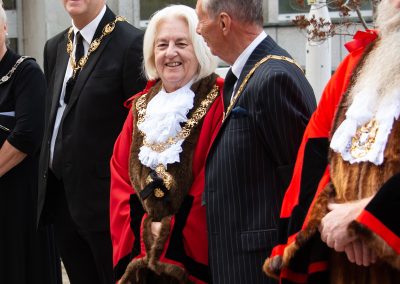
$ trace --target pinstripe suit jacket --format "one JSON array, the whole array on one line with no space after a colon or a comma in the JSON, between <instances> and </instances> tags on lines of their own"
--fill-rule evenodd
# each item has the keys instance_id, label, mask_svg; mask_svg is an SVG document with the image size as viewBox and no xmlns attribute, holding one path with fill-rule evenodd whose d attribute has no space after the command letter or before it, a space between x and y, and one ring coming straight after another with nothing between
<instances>
[{"instance_id":1,"label":"pinstripe suit jacket","mask_svg":"<svg viewBox=\"0 0 400 284\"><path fill-rule=\"evenodd\" d=\"M316 106L314 95L312 89L301 70L294 64L279 60L269 60L256 70L237 102L234 109L225 121L209 152L206 167L206 176L205 197L209 235L209 256L213 284L226 283L236 283L249 284L274 282L262 274L262 265L277 240L277 226L281 204L284 192L289 183L298 148L308 121ZM256 62L270 54L289 56L287 52L281 48L268 36L254 51L248 60L238 80L238 87Z\"/></svg>"}]
</instances>

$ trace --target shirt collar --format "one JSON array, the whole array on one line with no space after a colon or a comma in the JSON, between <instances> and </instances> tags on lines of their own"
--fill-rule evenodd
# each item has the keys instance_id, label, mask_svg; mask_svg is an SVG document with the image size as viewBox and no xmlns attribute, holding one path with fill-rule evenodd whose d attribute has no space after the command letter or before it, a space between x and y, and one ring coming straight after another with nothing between
<instances>
[{"instance_id":1,"label":"shirt collar","mask_svg":"<svg viewBox=\"0 0 400 284\"><path fill-rule=\"evenodd\" d=\"M234 75L238 78L239 78L242 71L248 59L253 52L256 48L267 36L267 34L263 30L253 41L240 55L236 60L232 66L232 71Z\"/></svg>"},{"instance_id":2,"label":"shirt collar","mask_svg":"<svg viewBox=\"0 0 400 284\"><path fill-rule=\"evenodd\" d=\"M72 20L72 24L74 32L74 36L79 31L81 34L84 40L89 44L92 42L94 35L98 26L106 11L106 5L104 5L104 6L100 12L96 17L95 19L94 19L88 24L83 28L80 31L74 24Z\"/></svg>"}]
</instances>

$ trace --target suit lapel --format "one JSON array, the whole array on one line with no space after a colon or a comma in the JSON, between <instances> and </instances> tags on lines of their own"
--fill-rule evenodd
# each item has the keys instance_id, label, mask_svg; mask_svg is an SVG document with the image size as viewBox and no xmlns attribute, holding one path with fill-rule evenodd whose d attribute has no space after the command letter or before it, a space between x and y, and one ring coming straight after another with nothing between
<instances>
[{"instance_id":1,"label":"suit lapel","mask_svg":"<svg viewBox=\"0 0 400 284\"><path fill-rule=\"evenodd\" d=\"M64 113L64 117L69 113L71 109L74 105L79 97L79 96L82 91L84 86L100 57L102 53L112 37L115 30L114 32L104 37L102 41L97 50L92 53L89 57L87 62L80 72L71 95L70 101ZM101 36L103 28L110 22L115 19L115 15L107 6L107 9L95 32L93 39L95 39Z\"/></svg>"},{"instance_id":2,"label":"suit lapel","mask_svg":"<svg viewBox=\"0 0 400 284\"><path fill-rule=\"evenodd\" d=\"M255 49L250 56L247 61L243 68L243 69L237 82L235 94L243 82L248 73L249 73L256 63L266 56L270 54L272 50L276 45L276 44L268 35ZM230 113L228 113L226 118L225 118L224 122L226 122L228 117L230 116ZM235 102L235 106L237 104L238 100Z\"/></svg>"},{"instance_id":3,"label":"suit lapel","mask_svg":"<svg viewBox=\"0 0 400 284\"><path fill-rule=\"evenodd\" d=\"M242 71L239 79L238 80L238 84L241 84L246 76L258 61L259 61L266 56L270 54L273 49L276 45L276 43L269 37L271 36L267 36L255 49L250 56L247 61Z\"/></svg>"},{"instance_id":4,"label":"suit lapel","mask_svg":"<svg viewBox=\"0 0 400 284\"><path fill-rule=\"evenodd\" d=\"M50 89L52 93L52 101L50 113L50 120L52 121L55 115L58 108L59 104L60 97L63 84L66 70L69 58L66 48L67 44L67 33L65 33L63 39L59 43L57 47L57 51L55 73L53 83L53 87Z\"/></svg>"}]
</instances>

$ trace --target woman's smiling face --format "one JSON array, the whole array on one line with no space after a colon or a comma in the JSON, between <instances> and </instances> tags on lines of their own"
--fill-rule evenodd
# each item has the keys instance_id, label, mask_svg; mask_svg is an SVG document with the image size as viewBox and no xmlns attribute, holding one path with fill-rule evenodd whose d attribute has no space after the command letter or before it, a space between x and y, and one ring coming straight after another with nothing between
<instances>
[{"instance_id":1,"label":"woman's smiling face","mask_svg":"<svg viewBox=\"0 0 400 284\"><path fill-rule=\"evenodd\" d=\"M170 19L166 19L160 22L158 27L154 45L155 66L158 74L163 84L164 88L167 92L172 92L184 86L191 81L198 71L199 64L194 51L193 45L189 36L189 30L186 22L180 18L172 18Z\"/></svg>"}]
</instances>

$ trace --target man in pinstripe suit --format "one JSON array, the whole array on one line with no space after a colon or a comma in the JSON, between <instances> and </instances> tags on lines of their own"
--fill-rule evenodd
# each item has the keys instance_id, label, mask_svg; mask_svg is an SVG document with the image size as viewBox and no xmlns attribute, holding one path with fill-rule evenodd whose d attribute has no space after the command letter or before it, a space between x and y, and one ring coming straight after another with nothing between
<instances>
[{"instance_id":1,"label":"man in pinstripe suit","mask_svg":"<svg viewBox=\"0 0 400 284\"><path fill-rule=\"evenodd\" d=\"M212 279L213 284L226 283L272 283L261 271L262 264L277 240L277 228L282 198L290 180L297 151L301 141L303 132L316 105L313 92L302 71L285 50L281 48L263 31L262 0L198 0L196 10L199 17L197 32L202 35L213 53L232 66L227 75L224 90L225 115L221 129L209 152L205 173L206 183L204 199L207 209L207 218L209 234L209 254Z\"/></svg>"}]
</instances>

